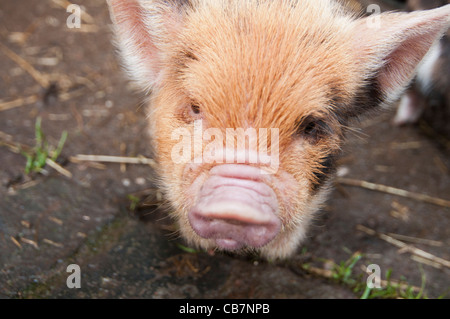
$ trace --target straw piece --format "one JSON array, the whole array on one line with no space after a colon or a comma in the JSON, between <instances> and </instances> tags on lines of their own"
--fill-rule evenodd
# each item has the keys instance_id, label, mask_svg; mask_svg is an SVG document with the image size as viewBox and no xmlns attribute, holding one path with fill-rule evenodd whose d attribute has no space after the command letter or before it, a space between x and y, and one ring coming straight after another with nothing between
<instances>
[{"instance_id":1,"label":"straw piece","mask_svg":"<svg viewBox=\"0 0 450 319\"><path fill-rule=\"evenodd\" d=\"M19 241L18 241L12 236L10 236L10 238L15 245L18 246L21 250L22 248L22 246Z\"/></svg>"},{"instance_id":2,"label":"straw piece","mask_svg":"<svg viewBox=\"0 0 450 319\"><path fill-rule=\"evenodd\" d=\"M21 97L17 99L11 101L5 102L0 103L0 112L3 111L18 107L27 105L32 104L37 102L39 98L36 94L31 96L25 97Z\"/></svg>"},{"instance_id":3,"label":"straw piece","mask_svg":"<svg viewBox=\"0 0 450 319\"><path fill-rule=\"evenodd\" d=\"M46 164L53 168L54 169L59 173L69 178L72 178L72 173L66 169L62 167L50 158L46 158Z\"/></svg>"},{"instance_id":4,"label":"straw piece","mask_svg":"<svg viewBox=\"0 0 450 319\"><path fill-rule=\"evenodd\" d=\"M21 241L34 247L34 248L39 249L39 247L37 243L34 241L23 237L22 236Z\"/></svg>"},{"instance_id":5,"label":"straw piece","mask_svg":"<svg viewBox=\"0 0 450 319\"><path fill-rule=\"evenodd\" d=\"M86 155L81 154L74 156L70 157L69 160L76 163L85 161L90 162L104 162L113 163L136 164L144 164L152 166L156 166L156 162L152 159L150 159L143 157L123 157L115 156L93 155Z\"/></svg>"},{"instance_id":6,"label":"straw piece","mask_svg":"<svg viewBox=\"0 0 450 319\"><path fill-rule=\"evenodd\" d=\"M351 186L355 186L375 191L382 192L394 195L408 198L429 203L441 206L450 208L450 201L439 198L433 197L428 195L417 193L412 192L405 190L383 185L360 180L345 178L337 178L336 180L339 184Z\"/></svg>"},{"instance_id":7,"label":"straw piece","mask_svg":"<svg viewBox=\"0 0 450 319\"><path fill-rule=\"evenodd\" d=\"M0 44L0 49L12 60L16 63L33 77L38 84L44 88L48 88L50 83L48 79L33 67L31 64L21 57L7 47L1 43Z\"/></svg>"},{"instance_id":8,"label":"straw piece","mask_svg":"<svg viewBox=\"0 0 450 319\"><path fill-rule=\"evenodd\" d=\"M433 255L423 250L417 248L413 246L405 244L405 243L390 236L386 234L377 232L378 231L373 230L362 225L357 225L357 229L364 232L369 235L376 236L381 239L401 249L402 252L408 252L419 257L426 259L439 264L448 268L450 268L450 261L444 259Z\"/></svg>"},{"instance_id":9,"label":"straw piece","mask_svg":"<svg viewBox=\"0 0 450 319\"><path fill-rule=\"evenodd\" d=\"M64 247L63 244L55 242L46 238L44 238L43 241L44 242L50 245L55 247L62 248Z\"/></svg>"},{"instance_id":10,"label":"straw piece","mask_svg":"<svg viewBox=\"0 0 450 319\"><path fill-rule=\"evenodd\" d=\"M437 247L441 247L444 245L443 242L439 241L432 240L414 237L402 235L400 234L388 233L388 235L396 239L408 242L419 244L423 244Z\"/></svg>"}]
</instances>

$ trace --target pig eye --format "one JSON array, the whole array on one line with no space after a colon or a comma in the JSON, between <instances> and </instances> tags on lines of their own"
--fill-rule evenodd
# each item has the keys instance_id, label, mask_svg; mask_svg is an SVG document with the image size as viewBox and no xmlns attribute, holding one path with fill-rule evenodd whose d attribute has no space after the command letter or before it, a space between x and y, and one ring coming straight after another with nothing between
<instances>
[{"instance_id":1,"label":"pig eye","mask_svg":"<svg viewBox=\"0 0 450 319\"><path fill-rule=\"evenodd\" d=\"M298 125L296 134L305 138L311 142L316 142L330 133L330 128L323 120L311 118L306 118Z\"/></svg>"},{"instance_id":2,"label":"pig eye","mask_svg":"<svg viewBox=\"0 0 450 319\"><path fill-rule=\"evenodd\" d=\"M184 107L182 112L181 114L181 118L187 123L191 123L196 120L201 119L203 114L202 115L200 104L192 103L189 105Z\"/></svg>"},{"instance_id":3,"label":"pig eye","mask_svg":"<svg viewBox=\"0 0 450 319\"><path fill-rule=\"evenodd\" d=\"M189 124L197 120L202 119L203 115L201 111L201 107L197 104L195 103L191 103L189 104L185 104L181 107L177 113L177 118L182 121L188 124Z\"/></svg>"},{"instance_id":4,"label":"pig eye","mask_svg":"<svg viewBox=\"0 0 450 319\"><path fill-rule=\"evenodd\" d=\"M191 110L194 115L197 115L201 113L200 108L199 106L195 104L191 104Z\"/></svg>"},{"instance_id":5,"label":"pig eye","mask_svg":"<svg viewBox=\"0 0 450 319\"><path fill-rule=\"evenodd\" d=\"M303 131L303 134L311 136L311 135L315 135L317 133L318 125L316 122L309 122L306 126Z\"/></svg>"}]
</instances>

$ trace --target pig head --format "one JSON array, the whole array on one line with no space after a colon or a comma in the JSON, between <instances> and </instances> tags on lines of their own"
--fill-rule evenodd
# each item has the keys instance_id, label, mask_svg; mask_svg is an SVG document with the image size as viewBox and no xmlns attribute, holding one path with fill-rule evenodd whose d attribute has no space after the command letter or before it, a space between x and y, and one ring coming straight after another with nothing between
<instances>
[{"instance_id":1,"label":"pig head","mask_svg":"<svg viewBox=\"0 0 450 319\"><path fill-rule=\"evenodd\" d=\"M446 29L450 21L450 6L428 11L409 13L388 13L359 19L337 2L326 0L236 0L108 0L118 46L129 75L149 94L148 118L152 143L157 155L160 184L171 206L172 215L178 223L180 233L189 243L202 248L257 253L267 258L284 258L292 254L304 238L309 223L326 198L346 131L354 120L397 99L413 77L417 65Z\"/></svg>"}]
</instances>

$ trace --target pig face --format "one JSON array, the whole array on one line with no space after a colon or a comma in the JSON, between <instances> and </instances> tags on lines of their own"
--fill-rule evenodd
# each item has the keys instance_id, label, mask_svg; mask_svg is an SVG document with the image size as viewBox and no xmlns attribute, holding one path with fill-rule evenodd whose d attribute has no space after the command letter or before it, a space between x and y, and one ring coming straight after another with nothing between
<instances>
[{"instance_id":1,"label":"pig face","mask_svg":"<svg viewBox=\"0 0 450 319\"><path fill-rule=\"evenodd\" d=\"M151 90L149 109L150 134L157 156L160 180L182 235L190 243L205 249L257 252L268 258L282 258L292 254L305 235L310 219L324 201L329 188L345 130L354 118L395 99L410 80L417 64L449 23L450 7L419 14L392 14L380 16L377 24L365 19L357 20L337 3L330 1L236 1L220 0L164 1L110 0L109 4L119 45L129 74L145 89Z\"/></svg>"}]
</instances>

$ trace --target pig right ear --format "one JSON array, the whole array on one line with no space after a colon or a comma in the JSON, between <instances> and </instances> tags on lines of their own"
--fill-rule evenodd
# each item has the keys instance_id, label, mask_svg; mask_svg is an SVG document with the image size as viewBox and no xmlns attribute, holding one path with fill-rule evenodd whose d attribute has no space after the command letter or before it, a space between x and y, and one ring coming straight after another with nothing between
<instances>
[{"instance_id":1,"label":"pig right ear","mask_svg":"<svg viewBox=\"0 0 450 319\"><path fill-rule=\"evenodd\" d=\"M117 46L119 49L126 69L130 78L136 81L141 88L147 91L151 90L161 84L160 83L162 68L162 63L165 43L169 42L175 38L177 30L182 22L182 7L186 4L187 0L173 0L169 1L157 0L107 0L116 37Z\"/></svg>"},{"instance_id":2,"label":"pig right ear","mask_svg":"<svg viewBox=\"0 0 450 319\"><path fill-rule=\"evenodd\" d=\"M356 99L362 109L355 111L360 114L366 109L374 108L391 103L400 97L404 89L412 79L418 65L435 42L440 38L450 25L450 5L436 9L425 11L418 11L411 13L386 13L358 20L354 27L352 53L356 64L366 81L363 92L359 93Z\"/></svg>"}]
</instances>

